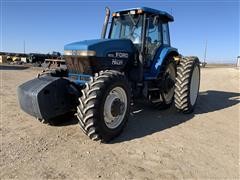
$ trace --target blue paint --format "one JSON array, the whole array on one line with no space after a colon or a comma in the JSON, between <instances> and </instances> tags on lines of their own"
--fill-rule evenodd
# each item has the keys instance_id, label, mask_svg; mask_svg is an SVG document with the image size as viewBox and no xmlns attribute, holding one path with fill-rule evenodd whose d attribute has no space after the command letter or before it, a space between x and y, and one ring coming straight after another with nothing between
<instances>
[{"instance_id":1,"label":"blue paint","mask_svg":"<svg viewBox=\"0 0 240 180\"><path fill-rule=\"evenodd\" d=\"M168 55L169 53L174 52L178 53L178 50L175 48L167 46L163 46L159 48L154 58L151 68L150 72L144 73L144 78L145 80L149 80L156 79L158 77L160 70L162 64L165 59Z\"/></svg>"},{"instance_id":2,"label":"blue paint","mask_svg":"<svg viewBox=\"0 0 240 180\"><path fill-rule=\"evenodd\" d=\"M107 39L95 39L91 40L87 40L76 42L71 43L64 46L64 50L90 50L90 47L95 44L98 43L107 41Z\"/></svg>"},{"instance_id":3,"label":"blue paint","mask_svg":"<svg viewBox=\"0 0 240 180\"><path fill-rule=\"evenodd\" d=\"M106 57L106 53L115 51L122 52L127 52L132 53L133 51L133 45L131 40L127 39L95 39L93 40L88 40L77 42L72 43L64 46L64 50L91 50L96 52L96 56L99 57Z\"/></svg>"},{"instance_id":4,"label":"blue paint","mask_svg":"<svg viewBox=\"0 0 240 180\"><path fill-rule=\"evenodd\" d=\"M90 79L91 76L90 75L82 74L77 74L69 73L68 76L69 80L79 85L84 84L88 81L86 80L82 80L85 79ZM74 78L72 77L76 77L76 79Z\"/></svg>"},{"instance_id":5,"label":"blue paint","mask_svg":"<svg viewBox=\"0 0 240 180\"><path fill-rule=\"evenodd\" d=\"M168 12L167 14L167 12L154 9L146 7L140 7L136 8L133 8L121 10L116 12L117 13L126 11L137 10L143 10L143 11L148 13L155 14L165 17L167 20L171 22L174 21L173 15L172 17Z\"/></svg>"}]
</instances>

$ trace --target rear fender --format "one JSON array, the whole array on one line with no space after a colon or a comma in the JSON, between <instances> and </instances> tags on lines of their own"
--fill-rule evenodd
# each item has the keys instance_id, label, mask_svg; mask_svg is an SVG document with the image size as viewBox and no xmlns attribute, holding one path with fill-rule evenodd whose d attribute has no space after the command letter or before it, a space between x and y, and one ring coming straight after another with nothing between
<instances>
[{"instance_id":1,"label":"rear fender","mask_svg":"<svg viewBox=\"0 0 240 180\"><path fill-rule=\"evenodd\" d=\"M146 80L149 79L156 79L158 76L160 72L160 69L164 61L168 59L166 58L170 55L171 55L175 56L178 55L178 50L176 48L170 47L160 47L157 52L154 58L153 63L152 63L150 72L145 74L144 76Z\"/></svg>"}]
</instances>

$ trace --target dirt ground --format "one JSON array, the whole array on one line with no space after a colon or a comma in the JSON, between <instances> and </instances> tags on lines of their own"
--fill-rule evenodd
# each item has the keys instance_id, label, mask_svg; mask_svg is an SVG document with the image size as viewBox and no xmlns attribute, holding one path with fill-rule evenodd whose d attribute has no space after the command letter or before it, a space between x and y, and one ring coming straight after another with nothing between
<instances>
[{"instance_id":1,"label":"dirt ground","mask_svg":"<svg viewBox=\"0 0 240 180\"><path fill-rule=\"evenodd\" d=\"M208 68L202 69L200 94L194 114L187 115L179 114L172 108L168 110L160 111L154 110L149 106L142 104L137 106L131 116L127 126L120 136L109 144L102 144L92 141L82 133L75 119L68 122L54 126L43 124L19 109L16 94L17 86L35 76L38 70L27 68L6 68L0 68L1 89L0 93L1 101L1 124L0 179L7 179L90 179L174 179L191 178L195 179L216 178L239 179L239 130L240 108L239 104L240 90L240 70L235 68Z\"/></svg>"}]
</instances>

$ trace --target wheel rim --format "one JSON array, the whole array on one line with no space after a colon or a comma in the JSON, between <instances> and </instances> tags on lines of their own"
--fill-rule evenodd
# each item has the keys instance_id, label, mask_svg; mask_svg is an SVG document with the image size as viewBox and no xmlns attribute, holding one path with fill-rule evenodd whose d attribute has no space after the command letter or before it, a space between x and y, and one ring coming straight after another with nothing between
<instances>
[{"instance_id":1,"label":"wheel rim","mask_svg":"<svg viewBox=\"0 0 240 180\"><path fill-rule=\"evenodd\" d=\"M166 104L172 103L171 102L174 95L174 85L171 89L166 92L163 92L163 96ZM175 81L176 75L175 68L173 64L169 64L169 65L165 73L166 74L170 75L169 76L169 78L170 78L174 81Z\"/></svg>"},{"instance_id":2,"label":"wheel rim","mask_svg":"<svg viewBox=\"0 0 240 180\"><path fill-rule=\"evenodd\" d=\"M127 107L127 96L125 90L121 87L116 87L111 90L106 98L104 105L104 121L107 127L111 129L115 129L116 128L121 124L124 119L126 113ZM120 111L116 114L117 113L113 113L113 108L115 107ZM116 102L118 102L117 105L116 104ZM120 106L121 107L118 107L116 106Z\"/></svg>"},{"instance_id":3,"label":"wheel rim","mask_svg":"<svg viewBox=\"0 0 240 180\"><path fill-rule=\"evenodd\" d=\"M197 66L195 66L193 71L191 79L190 92L190 100L192 107L195 103L198 95L199 88L200 74L199 67Z\"/></svg>"}]
</instances>

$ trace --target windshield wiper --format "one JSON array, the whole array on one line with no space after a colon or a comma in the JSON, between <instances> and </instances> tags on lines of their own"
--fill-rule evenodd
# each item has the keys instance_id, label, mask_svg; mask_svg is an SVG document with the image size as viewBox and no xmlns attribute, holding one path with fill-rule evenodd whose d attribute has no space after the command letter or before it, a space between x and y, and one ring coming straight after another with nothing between
<instances>
[{"instance_id":1,"label":"windshield wiper","mask_svg":"<svg viewBox=\"0 0 240 180\"><path fill-rule=\"evenodd\" d=\"M135 28L138 23L140 18L140 15L138 18L136 22L134 20L131 14L128 14Z\"/></svg>"},{"instance_id":2,"label":"windshield wiper","mask_svg":"<svg viewBox=\"0 0 240 180\"><path fill-rule=\"evenodd\" d=\"M130 34L133 35L134 32L136 28L138 23L139 23L140 17L140 15L138 18L136 22L134 20L131 14L128 14L128 15L130 18L133 24L133 27Z\"/></svg>"}]
</instances>

